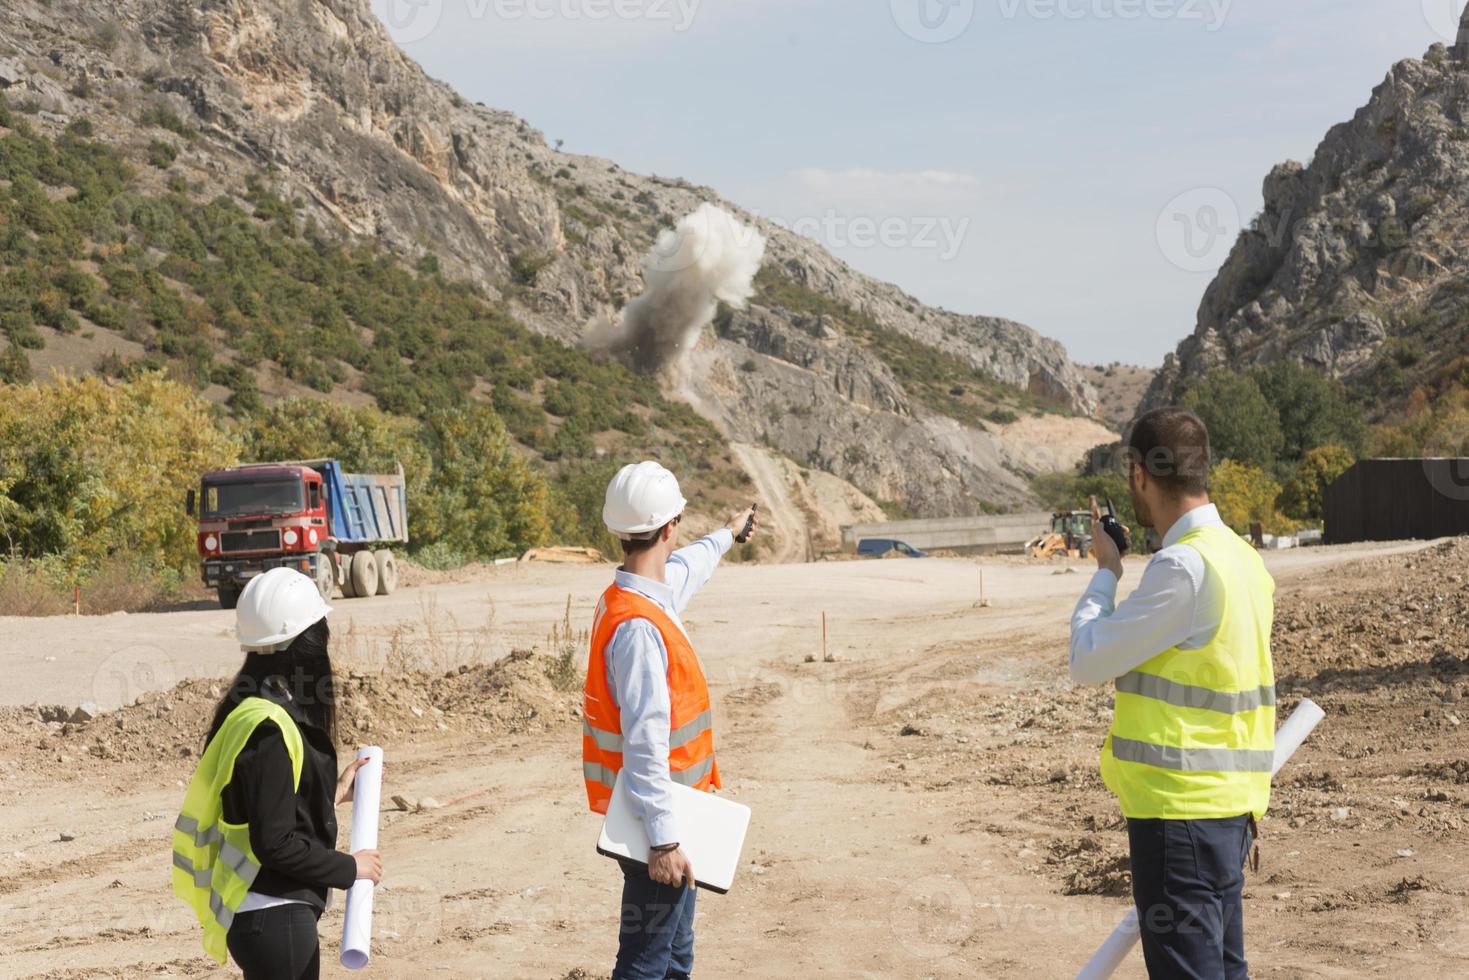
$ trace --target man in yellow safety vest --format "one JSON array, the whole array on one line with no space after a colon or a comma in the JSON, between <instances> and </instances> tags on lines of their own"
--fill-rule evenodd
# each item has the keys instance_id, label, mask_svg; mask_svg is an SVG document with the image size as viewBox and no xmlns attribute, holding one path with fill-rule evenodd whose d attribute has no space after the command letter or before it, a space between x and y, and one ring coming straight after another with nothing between
<instances>
[{"instance_id":1,"label":"man in yellow safety vest","mask_svg":"<svg viewBox=\"0 0 1469 980\"><path fill-rule=\"evenodd\" d=\"M1274 584L1257 552L1224 523L1208 496L1209 438L1203 422L1190 412L1168 407L1144 414L1131 427L1125 452L1130 491L1138 522L1161 535L1162 548L1150 560L1136 589L1119 604L1115 594L1124 570L1119 549L1101 526L1095 499L1093 535L1098 570L1075 610L1071 625L1070 674L1078 684L1116 683L1114 718L1100 755L1103 780L1118 798L1128 828L1134 894L1148 975L1171 980L1247 980L1241 896L1245 861L1269 798L1275 727L1275 686L1270 649Z\"/></svg>"}]
</instances>

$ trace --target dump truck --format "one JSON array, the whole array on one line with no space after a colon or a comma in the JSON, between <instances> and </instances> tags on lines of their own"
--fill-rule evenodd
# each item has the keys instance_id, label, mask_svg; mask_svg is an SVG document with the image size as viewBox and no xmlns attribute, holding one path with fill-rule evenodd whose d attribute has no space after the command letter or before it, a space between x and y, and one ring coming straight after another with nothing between
<instances>
[{"instance_id":1,"label":"dump truck","mask_svg":"<svg viewBox=\"0 0 1469 980\"><path fill-rule=\"evenodd\" d=\"M1046 558L1059 557L1082 557L1091 554L1091 511L1060 511L1053 515L1050 528L1026 543L1026 554L1032 557Z\"/></svg>"},{"instance_id":2,"label":"dump truck","mask_svg":"<svg viewBox=\"0 0 1469 980\"><path fill-rule=\"evenodd\" d=\"M201 578L206 586L216 591L221 608L233 609L246 582L275 566L294 568L313 578L325 600L339 590L347 598L392 594L399 576L392 547L408 542L406 484L401 463L391 475L349 474L335 459L252 464L204 474L197 492L190 489L185 503L191 516L197 511Z\"/></svg>"}]
</instances>

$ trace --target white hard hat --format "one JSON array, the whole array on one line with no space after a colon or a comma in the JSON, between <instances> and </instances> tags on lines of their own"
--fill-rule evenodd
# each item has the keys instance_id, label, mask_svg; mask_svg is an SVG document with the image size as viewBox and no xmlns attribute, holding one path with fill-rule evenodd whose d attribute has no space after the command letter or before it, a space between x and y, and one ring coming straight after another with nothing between
<instances>
[{"instance_id":1,"label":"white hard hat","mask_svg":"<svg viewBox=\"0 0 1469 980\"><path fill-rule=\"evenodd\" d=\"M677 478L658 462L646 461L623 467L608 485L603 512L604 523L613 534L624 540L630 540L657 531L682 513L687 503L680 491Z\"/></svg>"},{"instance_id":2,"label":"white hard hat","mask_svg":"<svg viewBox=\"0 0 1469 980\"><path fill-rule=\"evenodd\" d=\"M255 577L246 585L237 603L236 637L243 649L267 652L282 648L332 611L322 597L316 583L301 572L279 566Z\"/></svg>"}]
</instances>

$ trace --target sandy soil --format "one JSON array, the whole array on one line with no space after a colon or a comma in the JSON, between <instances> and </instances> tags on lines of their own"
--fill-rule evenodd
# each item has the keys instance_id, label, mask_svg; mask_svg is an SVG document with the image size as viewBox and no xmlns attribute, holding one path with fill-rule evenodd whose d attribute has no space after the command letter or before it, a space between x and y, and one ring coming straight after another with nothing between
<instances>
[{"instance_id":1,"label":"sandy soil","mask_svg":"<svg viewBox=\"0 0 1469 980\"><path fill-rule=\"evenodd\" d=\"M978 607L978 564L937 560L725 567L686 617L715 687L726 790L755 809L744 869L730 896L700 896L699 975L707 977L1070 977L1126 907L1122 832L1094 770L1109 698L1065 682L1066 618L1087 574L1081 563L985 562L988 608ZM382 815L388 876L379 898L373 971L384 977L605 977L615 944L618 873L592 850L598 824L581 799L575 692L557 690L545 677L552 660L518 655L492 668L482 663L532 643L549 652L570 596L576 631L609 576L606 567L507 567L404 591L388 599L338 602L338 656L351 667L347 731L387 746L389 792L442 801L442 808ZM1275 810L1265 825L1265 868L1248 883L1249 948L1259 977L1458 976L1469 968L1469 868L1464 865L1469 769L1459 722L1469 690L1464 654L1466 545L1274 553L1267 558L1280 583L1279 671L1288 700L1307 693L1328 708L1328 721L1279 782ZM0 976L44 978L226 976L200 955L190 914L168 894L168 833L214 682L236 666L227 612L193 609L153 615L0 622L8 704L140 703L81 725L44 724L35 708L0 709ZM321 922L328 977L345 975L335 964L341 903ZM805 662L820 651L823 610L836 663ZM1142 976L1137 954L1120 976Z\"/></svg>"}]
</instances>

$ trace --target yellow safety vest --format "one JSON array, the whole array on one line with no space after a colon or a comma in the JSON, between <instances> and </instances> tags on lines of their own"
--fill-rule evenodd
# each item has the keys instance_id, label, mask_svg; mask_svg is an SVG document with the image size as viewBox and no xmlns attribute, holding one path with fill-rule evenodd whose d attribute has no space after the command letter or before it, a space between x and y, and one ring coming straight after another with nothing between
<instances>
[{"instance_id":1,"label":"yellow safety vest","mask_svg":"<svg viewBox=\"0 0 1469 980\"><path fill-rule=\"evenodd\" d=\"M222 792L231 781L236 759L260 723L273 720L282 733L292 763L294 786L299 789L304 756L301 734L294 720L282 706L254 696L236 706L208 745L190 784L173 831L173 892L193 909L203 929L203 947L221 966L227 963L226 936L235 914L261 869L250 844L248 824L230 824L223 820Z\"/></svg>"},{"instance_id":2,"label":"yellow safety vest","mask_svg":"<svg viewBox=\"0 0 1469 980\"><path fill-rule=\"evenodd\" d=\"M1178 543L1198 550L1225 596L1219 630L1206 646L1192 650L1170 648L1117 680L1113 724L1101 752L1101 773L1105 783L1117 796L1125 817L1143 819L1208 819L1252 814L1261 818L1268 807L1274 750L1275 692L1270 646L1274 583L1257 552L1227 527L1209 525L1186 533Z\"/></svg>"}]
</instances>

